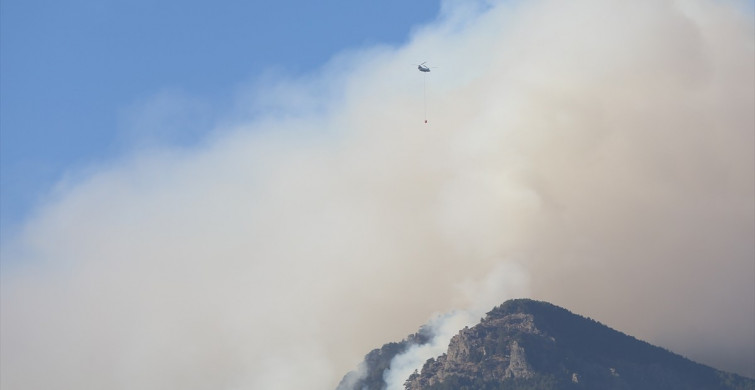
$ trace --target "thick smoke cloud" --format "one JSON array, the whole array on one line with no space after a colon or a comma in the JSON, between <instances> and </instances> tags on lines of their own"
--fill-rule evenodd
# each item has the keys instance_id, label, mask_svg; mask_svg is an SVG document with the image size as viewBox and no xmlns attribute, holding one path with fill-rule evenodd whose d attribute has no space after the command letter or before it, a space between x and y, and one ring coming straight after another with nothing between
<instances>
[{"instance_id":1,"label":"thick smoke cloud","mask_svg":"<svg viewBox=\"0 0 755 390\"><path fill-rule=\"evenodd\" d=\"M740 3L702 0L618 2L538 0L512 3L447 1L436 23L418 28L403 47L376 47L340 55L319 73L305 79L276 82L258 92L236 116L254 118L221 127L202 145L185 149L155 148L64 181L16 240L2 248L0 386L4 389L330 389L374 347L407 336L435 313L492 305L515 291L489 280L508 266L518 270L522 290L694 359L754 376L755 356L755 117L755 38L752 15L742 11ZM424 77L408 65L426 60L442 66ZM429 125L423 123L423 77L427 78Z\"/></svg>"}]
</instances>

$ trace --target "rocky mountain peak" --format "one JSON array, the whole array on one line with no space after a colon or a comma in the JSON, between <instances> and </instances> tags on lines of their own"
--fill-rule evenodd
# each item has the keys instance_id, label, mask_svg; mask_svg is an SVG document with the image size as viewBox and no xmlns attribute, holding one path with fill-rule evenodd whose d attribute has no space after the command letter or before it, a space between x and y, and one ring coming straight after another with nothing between
<instances>
[{"instance_id":1,"label":"rocky mountain peak","mask_svg":"<svg viewBox=\"0 0 755 390\"><path fill-rule=\"evenodd\" d=\"M710 390L726 390L755 389L755 380L719 371L692 361L612 329L594 320L577 315L550 303L523 299L506 302L490 311L477 326L463 328L451 340L446 353L425 362L422 368L410 376L405 383L406 390L464 390L575 389ZM378 382L362 382L356 389L383 390ZM372 377L380 376L373 371Z\"/></svg>"}]
</instances>

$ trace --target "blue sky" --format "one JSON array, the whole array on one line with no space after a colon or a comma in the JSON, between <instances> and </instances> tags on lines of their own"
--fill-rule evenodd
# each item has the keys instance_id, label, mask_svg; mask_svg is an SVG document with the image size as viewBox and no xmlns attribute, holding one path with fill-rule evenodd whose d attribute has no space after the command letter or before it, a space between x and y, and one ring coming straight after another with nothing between
<instances>
[{"instance_id":1,"label":"blue sky","mask_svg":"<svg viewBox=\"0 0 755 390\"><path fill-rule=\"evenodd\" d=\"M186 137L196 137L212 127L212 121L232 102L234 91L242 84L252 82L270 69L294 76L314 71L340 51L378 44L398 45L406 41L413 27L433 20L441 6L438 0L359 2L329 0L314 2L297 0L275 1L206 1L138 0L134 1L92 0L55 1L45 0L5 0L1 3L0 124L0 225L6 233L16 227L64 174L115 158L130 148L129 136L124 134L124 117L157 95L182 100L190 107L198 107L202 114L192 113L193 129L187 134L173 133L166 142L187 142Z\"/></svg>"}]
</instances>

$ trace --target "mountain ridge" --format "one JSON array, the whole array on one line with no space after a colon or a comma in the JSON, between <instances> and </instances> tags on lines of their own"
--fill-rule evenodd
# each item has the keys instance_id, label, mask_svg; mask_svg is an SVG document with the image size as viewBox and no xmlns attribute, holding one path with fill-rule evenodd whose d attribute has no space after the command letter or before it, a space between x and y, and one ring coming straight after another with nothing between
<instances>
[{"instance_id":1,"label":"mountain ridge","mask_svg":"<svg viewBox=\"0 0 755 390\"><path fill-rule=\"evenodd\" d=\"M477 325L460 330L451 340L446 353L426 361L423 366L408 378L404 386L406 390L444 390L597 389L643 389L736 390L755 389L755 380L711 368L608 327L596 321L547 302L524 299L508 300L491 310ZM390 343L367 354L363 377L353 371L344 378L337 390L382 390L385 386L381 376L389 368L391 359L413 345L419 345L430 340L426 330L417 333L398 343Z\"/></svg>"}]
</instances>

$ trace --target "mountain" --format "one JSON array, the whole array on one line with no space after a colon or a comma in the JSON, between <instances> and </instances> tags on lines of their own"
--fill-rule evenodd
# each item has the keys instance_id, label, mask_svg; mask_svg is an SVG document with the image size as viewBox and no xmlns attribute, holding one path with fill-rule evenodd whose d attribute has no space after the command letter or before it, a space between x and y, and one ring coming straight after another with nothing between
<instances>
[{"instance_id":1,"label":"mountain","mask_svg":"<svg viewBox=\"0 0 755 390\"><path fill-rule=\"evenodd\" d=\"M452 338L446 353L425 363L421 370L411 375L405 383L406 390L475 390L572 389L703 390L724 390L755 389L755 380L724 372L695 362L612 329L596 321L574 314L563 308L544 302L525 299L509 300L490 311L478 325L462 330ZM424 329L398 343L390 343L369 353L365 358L363 376L353 372L344 377L337 390L382 390L385 385L382 380L383 372L389 367L391 359L413 345L426 343L430 338Z\"/></svg>"}]
</instances>

